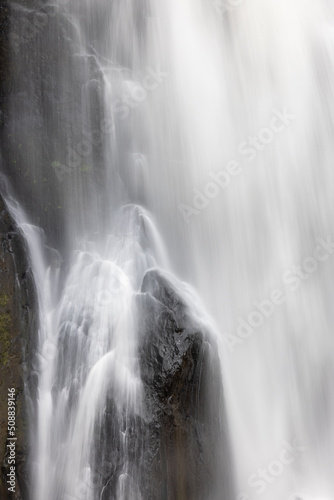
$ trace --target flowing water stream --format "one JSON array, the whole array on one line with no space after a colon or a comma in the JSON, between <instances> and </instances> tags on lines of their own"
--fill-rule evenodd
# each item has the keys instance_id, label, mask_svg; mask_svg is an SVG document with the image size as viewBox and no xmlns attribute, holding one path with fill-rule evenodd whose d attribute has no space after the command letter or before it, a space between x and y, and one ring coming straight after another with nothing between
<instances>
[{"instance_id":1,"label":"flowing water stream","mask_svg":"<svg viewBox=\"0 0 334 500\"><path fill-rule=\"evenodd\" d=\"M30 5L12 3L12 17L27 20L11 27L12 64L16 69L15 96L9 100L8 148L10 161L23 165L13 182L9 173L17 166L4 167L13 194L6 200L28 243L38 292L40 321L39 346L38 424L34 450L34 500L97 500L98 483L91 465L103 459L103 423L100 412L111 383L117 404L114 411L124 432L114 451L126 460L117 488L117 500L139 500L138 478L142 470L126 457L133 452L130 420L142 412L142 386L137 359L136 308L133 299L148 268L160 266L195 288L220 337L220 355L231 436L237 500L332 500L334 496L332 465L334 450L334 361L333 320L334 275L333 160L334 97L331 82L334 72L334 10L332 0L69 0Z\"/></svg>"}]
</instances>

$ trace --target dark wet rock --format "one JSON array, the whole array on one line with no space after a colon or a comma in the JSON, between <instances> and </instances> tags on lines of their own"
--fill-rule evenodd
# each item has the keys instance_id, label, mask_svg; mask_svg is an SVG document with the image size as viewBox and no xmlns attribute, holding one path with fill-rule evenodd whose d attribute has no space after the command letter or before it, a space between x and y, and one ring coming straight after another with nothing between
<instances>
[{"instance_id":1,"label":"dark wet rock","mask_svg":"<svg viewBox=\"0 0 334 500\"><path fill-rule=\"evenodd\" d=\"M108 500L112 498L118 498L122 491L121 497L130 500L144 500L141 496L138 487L138 478L141 474L141 469L143 461L146 437L145 421L137 414L132 413L129 409L119 407L116 403L111 389L103 408L95 424L95 450L91 465L93 465L93 479L89 487L94 490L94 497L103 500Z\"/></svg>"},{"instance_id":2,"label":"dark wet rock","mask_svg":"<svg viewBox=\"0 0 334 500\"><path fill-rule=\"evenodd\" d=\"M77 188L79 182L87 192L94 192L97 183L101 187L105 181L104 142L110 136L100 124L103 117L101 84L103 76L93 54L79 57L76 42L77 33L75 27L60 5L52 5L42 0L18 0L0 8L0 139L2 145L0 158L1 170L6 176L15 197L24 208L30 220L45 231L48 244L65 252L66 246L65 237L67 220L76 212L79 202ZM90 106L88 121L83 110ZM82 143L90 153L81 152ZM74 203L65 203L70 199ZM102 197L100 190L97 197ZM83 203L81 210L86 210Z\"/></svg>"},{"instance_id":3,"label":"dark wet rock","mask_svg":"<svg viewBox=\"0 0 334 500\"><path fill-rule=\"evenodd\" d=\"M9 79L9 73L8 69L9 65L9 5L7 1L3 0L0 6L0 129L3 123L4 113L4 103L6 92L8 87Z\"/></svg>"},{"instance_id":4,"label":"dark wet rock","mask_svg":"<svg viewBox=\"0 0 334 500\"><path fill-rule=\"evenodd\" d=\"M30 397L36 386L33 367L35 348L34 344L36 336L36 300L35 289L31 271L28 264L26 251L21 234L9 214L0 196L0 459L1 463L0 484L0 494L1 500L14 499L27 500L29 496L28 449L29 438L28 411L31 416ZM8 470L7 429L7 397L9 388L15 388L16 398L16 426L16 496L8 492L6 484Z\"/></svg>"},{"instance_id":5,"label":"dark wet rock","mask_svg":"<svg viewBox=\"0 0 334 500\"><path fill-rule=\"evenodd\" d=\"M215 340L204 325L195 316L170 279L160 271L152 270L146 274L142 285L142 289L137 301L140 318L140 344L139 353L141 372L145 391L146 423L148 440L143 470L142 491L144 500L230 500L232 496L232 484L229 467L229 451L220 365Z\"/></svg>"},{"instance_id":6,"label":"dark wet rock","mask_svg":"<svg viewBox=\"0 0 334 500\"><path fill-rule=\"evenodd\" d=\"M236 497L232 494L232 481L229 462L230 458L220 364L215 340L207 328L190 308L173 279L158 271L152 270L146 273L140 293L135 297L139 321L138 330L139 336L138 359L143 385L143 410L135 415L128 410L120 410L115 403L112 389L105 405L102 417L98 419L95 439L97 452L94 458L94 474L97 478L97 498L104 500L118 497L120 490L127 500L231 500Z\"/></svg>"}]
</instances>

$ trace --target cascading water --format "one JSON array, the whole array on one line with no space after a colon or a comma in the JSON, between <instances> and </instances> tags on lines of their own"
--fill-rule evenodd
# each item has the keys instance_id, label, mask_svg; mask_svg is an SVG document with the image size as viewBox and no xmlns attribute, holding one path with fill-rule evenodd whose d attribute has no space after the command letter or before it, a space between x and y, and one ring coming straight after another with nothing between
<instances>
[{"instance_id":1,"label":"cascading water","mask_svg":"<svg viewBox=\"0 0 334 500\"><path fill-rule=\"evenodd\" d=\"M158 265L195 286L220 335L220 353L231 438L238 500L268 499L273 500L331 500L334 496L331 462L334 448L332 363L333 343L331 335L334 260L329 242L334 229L331 208L334 100L330 84L333 73L333 8L330 0L246 0L242 1L186 0L125 0L59 0L52 3L35 2L28 8L21 2L13 3L11 35L12 95L8 100L9 121L2 158L2 169L11 184L15 202L7 196L8 204L28 243L38 290L40 314L39 353L38 420L33 456L35 464L33 500L96 500L116 459L121 467L116 488L118 500L142 499L139 483L143 442L138 421L142 414L143 390L137 356L138 339L135 297L146 271ZM106 428L104 415L111 411L121 433ZM40 226L48 244L58 251L45 248ZM222 490L221 499L230 500Z\"/></svg>"}]
</instances>

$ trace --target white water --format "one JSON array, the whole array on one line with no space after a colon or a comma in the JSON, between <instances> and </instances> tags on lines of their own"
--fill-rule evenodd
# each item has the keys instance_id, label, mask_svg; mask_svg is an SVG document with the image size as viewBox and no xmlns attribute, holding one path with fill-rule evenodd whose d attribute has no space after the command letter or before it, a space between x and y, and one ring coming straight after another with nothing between
<instances>
[{"instance_id":1,"label":"white water","mask_svg":"<svg viewBox=\"0 0 334 500\"><path fill-rule=\"evenodd\" d=\"M334 486L331 470L334 450L334 427L332 311L334 256L318 263L317 270L305 274L296 293L282 279L283 274L313 255L318 239L334 235L332 210L334 101L332 91L334 31L332 2L323 0L243 0L226 11L209 0L153 0L137 5L135 1L115 2L85 0L59 4L59 23L67 19L72 63L65 62L61 82L63 92L72 80L71 65L79 65L87 80L78 98L80 119L72 124L75 130L91 131L95 92L99 95L104 117L114 124L103 134L104 186L88 184L76 165L70 164L71 174L66 173L60 185L66 217L66 244L73 256L65 280L57 293L57 270L49 270L33 249L35 274L40 288L41 324L40 340L41 356L48 360L39 385L40 412L37 454L36 500L51 500L79 495L79 500L95 498L87 465L92 439L92 423L99 411L107 377L112 378L120 401L136 413L141 412L141 390L135 356L136 338L131 298L147 268L157 264L172 271L197 289L222 338L221 355L239 499L296 500L298 491L303 500L333 500ZM268 300L276 288L287 298L231 353L225 333L235 334L239 317L245 318L256 309L254 302ZM294 440L304 449L295 459L261 482L265 489L249 484L249 477L269 467ZM227 187L208 187L213 172L226 171L231 160L238 163ZM135 207L119 213L117 208L129 202L143 204L153 216L166 244L165 251L147 213L140 215ZM82 387L77 411L64 424L64 414L70 392ZM73 342L65 360L58 361L57 338L66 334ZM125 491L120 483L118 499L140 498L134 484ZM208 195L203 210L193 204L195 188ZM151 228L151 236L143 243L139 218ZM262 139L247 153L245 144L260 134ZM52 403L51 389L58 376L59 393ZM71 148L78 158L78 140L73 133ZM93 58L97 69L92 77L88 66ZM291 118L272 120L285 110ZM149 77L160 68L161 77ZM76 456L75 469L68 467ZM60 473L65 479L58 485Z\"/></svg>"}]
</instances>

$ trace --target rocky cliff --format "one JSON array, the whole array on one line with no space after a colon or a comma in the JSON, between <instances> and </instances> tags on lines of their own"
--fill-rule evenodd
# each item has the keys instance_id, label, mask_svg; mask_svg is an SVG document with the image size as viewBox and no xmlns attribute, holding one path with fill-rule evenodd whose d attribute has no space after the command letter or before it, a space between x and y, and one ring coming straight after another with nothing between
<instances>
[{"instance_id":1,"label":"rocky cliff","mask_svg":"<svg viewBox=\"0 0 334 500\"><path fill-rule=\"evenodd\" d=\"M34 340L36 336L36 313L37 309L33 279L26 256L26 251L21 234L9 214L1 197L0 198L0 459L1 463L0 486L0 496L2 500L13 499L28 499L29 483L28 479L27 460L29 435L27 411L31 389L31 385L26 373L33 374L32 361L34 349ZM7 404L8 390L11 388L15 389L16 415L16 435L17 439L15 448L16 460L16 494L9 493L6 484L8 471L7 424Z\"/></svg>"},{"instance_id":2,"label":"rocky cliff","mask_svg":"<svg viewBox=\"0 0 334 500\"><path fill-rule=\"evenodd\" d=\"M95 436L98 452L95 464L99 473L96 495L104 500L116 498L125 459L128 465L129 476L121 478L124 490L131 500L232 500L232 480L229 465L230 455L224 406L223 386L216 342L210 331L187 302L178 285L171 277L157 270L151 270L145 274L140 293L135 297L138 316L138 359L144 390L142 415L119 414L111 394L107 403L100 435ZM37 398L33 393L34 381L33 361L37 334L37 304L33 280L26 256L26 250L20 233L0 198L0 449L1 457L0 496L2 500L33 500L29 494L29 442L32 425L33 406L29 401ZM8 470L7 427L7 396L9 388L14 388L16 396L16 495L9 494L6 485ZM122 453L122 434L127 436L127 453ZM138 479L131 484L131 476Z\"/></svg>"}]
</instances>

